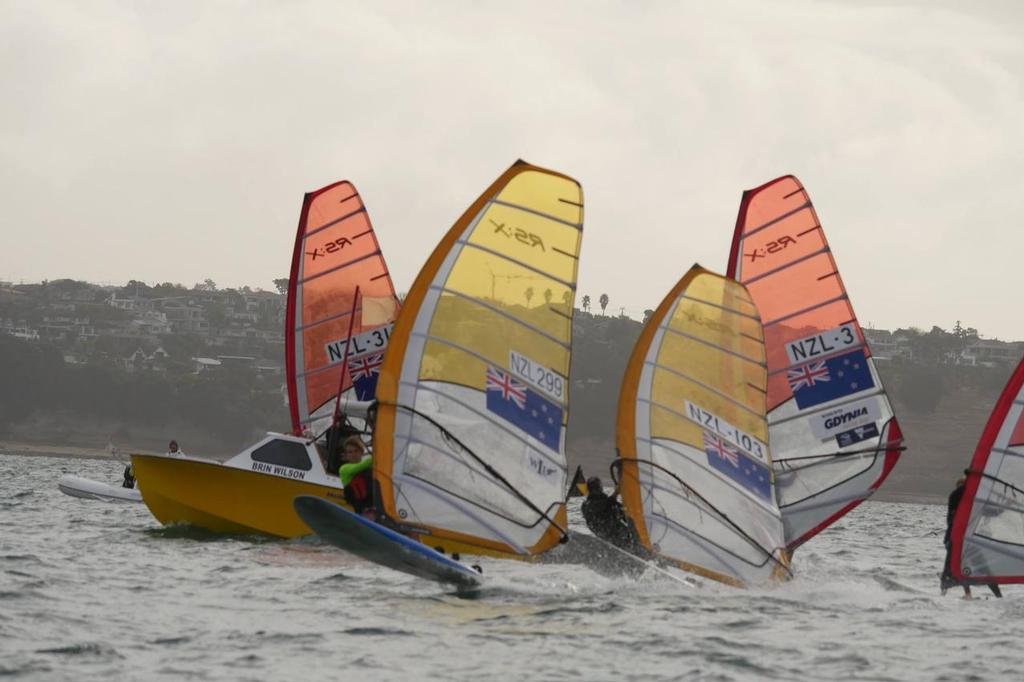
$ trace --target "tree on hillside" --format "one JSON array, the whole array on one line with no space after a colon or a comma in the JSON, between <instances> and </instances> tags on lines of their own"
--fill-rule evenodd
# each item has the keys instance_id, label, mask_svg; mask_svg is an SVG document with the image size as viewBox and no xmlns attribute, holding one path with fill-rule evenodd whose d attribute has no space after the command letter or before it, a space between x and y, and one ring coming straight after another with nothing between
<instances>
[{"instance_id":1,"label":"tree on hillside","mask_svg":"<svg viewBox=\"0 0 1024 682\"><path fill-rule=\"evenodd\" d=\"M545 302L546 304L550 304L553 294L552 290L549 288L544 291L543 297L544 295Z\"/></svg>"},{"instance_id":2,"label":"tree on hillside","mask_svg":"<svg viewBox=\"0 0 1024 682\"><path fill-rule=\"evenodd\" d=\"M151 295L151 288L143 281L133 279L128 281L126 285L120 289L119 293L123 296L134 297L140 297L149 298Z\"/></svg>"},{"instance_id":3,"label":"tree on hillside","mask_svg":"<svg viewBox=\"0 0 1024 682\"><path fill-rule=\"evenodd\" d=\"M163 282L152 287L151 291L151 295L156 298L171 298L186 297L188 293L188 289L181 283Z\"/></svg>"},{"instance_id":4,"label":"tree on hillside","mask_svg":"<svg viewBox=\"0 0 1024 682\"><path fill-rule=\"evenodd\" d=\"M584 295L582 299L582 309L586 312L590 312L591 300L589 295Z\"/></svg>"},{"instance_id":5,"label":"tree on hillside","mask_svg":"<svg viewBox=\"0 0 1024 682\"><path fill-rule=\"evenodd\" d=\"M654 310L649 309L645 309L643 313L643 324L646 324L654 313Z\"/></svg>"},{"instance_id":6,"label":"tree on hillside","mask_svg":"<svg viewBox=\"0 0 1024 682\"><path fill-rule=\"evenodd\" d=\"M534 294L534 290L533 287L529 287L525 290L524 295L526 299L527 305L529 307L532 298Z\"/></svg>"},{"instance_id":7,"label":"tree on hillside","mask_svg":"<svg viewBox=\"0 0 1024 682\"><path fill-rule=\"evenodd\" d=\"M610 300L607 294L602 293L599 299L599 303L601 307L603 316Z\"/></svg>"},{"instance_id":8,"label":"tree on hillside","mask_svg":"<svg viewBox=\"0 0 1024 682\"><path fill-rule=\"evenodd\" d=\"M955 336L934 325L928 333L923 333L919 330L912 328L911 331L917 334L911 338L911 347L915 358L930 364L946 364L955 358L958 341Z\"/></svg>"},{"instance_id":9,"label":"tree on hillside","mask_svg":"<svg viewBox=\"0 0 1024 682\"><path fill-rule=\"evenodd\" d=\"M289 278L278 278L273 280L273 283L277 290L279 294L283 294L287 293L289 285Z\"/></svg>"},{"instance_id":10,"label":"tree on hillside","mask_svg":"<svg viewBox=\"0 0 1024 682\"><path fill-rule=\"evenodd\" d=\"M220 331L226 326L227 318L227 307L223 302L217 301L205 307L205 315L209 323L211 331L216 332Z\"/></svg>"},{"instance_id":11,"label":"tree on hillside","mask_svg":"<svg viewBox=\"0 0 1024 682\"><path fill-rule=\"evenodd\" d=\"M207 278L201 283L197 283L194 288L195 290L199 291L203 291L212 292L217 291L217 286L214 280Z\"/></svg>"},{"instance_id":12,"label":"tree on hillside","mask_svg":"<svg viewBox=\"0 0 1024 682\"><path fill-rule=\"evenodd\" d=\"M952 334L955 340L955 353L958 358L965 350L979 339L979 335L977 329L968 327L966 328L962 326L960 320L957 320L952 331Z\"/></svg>"}]
</instances>

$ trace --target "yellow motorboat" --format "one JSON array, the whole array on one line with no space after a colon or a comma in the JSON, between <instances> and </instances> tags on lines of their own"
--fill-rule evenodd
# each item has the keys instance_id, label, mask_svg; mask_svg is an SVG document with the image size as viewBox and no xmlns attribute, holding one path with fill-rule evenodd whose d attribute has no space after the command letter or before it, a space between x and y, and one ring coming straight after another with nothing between
<instances>
[{"instance_id":1,"label":"yellow motorboat","mask_svg":"<svg viewBox=\"0 0 1024 682\"><path fill-rule=\"evenodd\" d=\"M162 524L191 524L214 532L245 534L259 533L288 538L310 534L310 530L293 511L292 502L297 495L319 496L345 506L342 487L339 478L326 473L317 445L302 438L280 434L268 434L266 438L223 463L191 456L177 457L166 455L130 455L138 486L145 504Z\"/></svg>"}]
</instances>

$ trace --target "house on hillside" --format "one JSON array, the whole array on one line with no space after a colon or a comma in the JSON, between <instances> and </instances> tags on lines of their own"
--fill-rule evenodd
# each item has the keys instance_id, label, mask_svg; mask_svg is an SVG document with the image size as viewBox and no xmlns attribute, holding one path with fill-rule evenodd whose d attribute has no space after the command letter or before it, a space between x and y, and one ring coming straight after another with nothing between
<instances>
[{"instance_id":1,"label":"house on hillside","mask_svg":"<svg viewBox=\"0 0 1024 682\"><path fill-rule=\"evenodd\" d=\"M198 375L206 372L215 371L220 368L222 363L217 359L205 357L192 357L191 359L194 364L194 369L193 373Z\"/></svg>"},{"instance_id":2,"label":"house on hillside","mask_svg":"<svg viewBox=\"0 0 1024 682\"><path fill-rule=\"evenodd\" d=\"M141 335L152 336L157 336L163 334L168 334L172 332L172 326L167 317L166 313L153 310L143 310L128 324L133 328Z\"/></svg>"},{"instance_id":3,"label":"house on hillside","mask_svg":"<svg viewBox=\"0 0 1024 682\"><path fill-rule=\"evenodd\" d=\"M29 326L25 320L19 320L16 322L11 319L0 320L0 332L16 338L28 341L40 341L40 336L38 330Z\"/></svg>"},{"instance_id":4,"label":"house on hillside","mask_svg":"<svg viewBox=\"0 0 1024 682\"><path fill-rule=\"evenodd\" d=\"M899 330L894 333L887 330L877 329L862 329L863 333L870 349L872 358L878 363L890 362L895 359L910 360L914 357L910 337Z\"/></svg>"},{"instance_id":5,"label":"house on hillside","mask_svg":"<svg viewBox=\"0 0 1024 682\"><path fill-rule=\"evenodd\" d=\"M1024 351L1024 342L1005 342L994 339L979 339L974 340L965 348L961 352L956 362L963 365L992 367L1000 365L1010 365L1018 363Z\"/></svg>"},{"instance_id":6,"label":"house on hillside","mask_svg":"<svg viewBox=\"0 0 1024 682\"><path fill-rule=\"evenodd\" d=\"M163 307L163 312L173 331L179 333L196 333L205 334L209 332L209 325L203 308L178 302L168 302Z\"/></svg>"},{"instance_id":7,"label":"house on hillside","mask_svg":"<svg viewBox=\"0 0 1024 682\"><path fill-rule=\"evenodd\" d=\"M147 310L151 310L154 304L148 299L137 296L123 297L119 297L117 291L114 291L109 298L106 299L106 304L112 307L129 312L133 312Z\"/></svg>"}]
</instances>

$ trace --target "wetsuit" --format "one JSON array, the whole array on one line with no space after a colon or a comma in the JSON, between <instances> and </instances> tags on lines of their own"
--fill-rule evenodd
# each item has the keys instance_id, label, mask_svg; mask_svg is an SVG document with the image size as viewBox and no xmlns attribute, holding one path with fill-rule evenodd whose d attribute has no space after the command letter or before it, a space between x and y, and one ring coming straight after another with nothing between
<instances>
[{"instance_id":1,"label":"wetsuit","mask_svg":"<svg viewBox=\"0 0 1024 682\"><path fill-rule=\"evenodd\" d=\"M372 488L373 484L372 469L372 456L365 456L360 462L343 464L339 470L340 479L343 486L345 499L357 514L361 514L367 509L373 507Z\"/></svg>"},{"instance_id":2,"label":"wetsuit","mask_svg":"<svg viewBox=\"0 0 1024 682\"><path fill-rule=\"evenodd\" d=\"M641 549L635 528L631 520L626 516L620 503L614 498L601 491L589 493L582 505L581 510L588 528L597 536L610 542L620 548L633 553L638 553Z\"/></svg>"},{"instance_id":3,"label":"wetsuit","mask_svg":"<svg viewBox=\"0 0 1024 682\"><path fill-rule=\"evenodd\" d=\"M964 486L958 486L949 494L947 505L947 525L943 542L946 549L946 555L943 569L940 581L943 592L950 587L959 584L951 575L951 535L953 522L956 512L964 491Z\"/></svg>"},{"instance_id":4,"label":"wetsuit","mask_svg":"<svg viewBox=\"0 0 1024 682\"><path fill-rule=\"evenodd\" d=\"M123 479L122 488L135 488L135 479L132 465L130 464L125 467L123 474Z\"/></svg>"}]
</instances>

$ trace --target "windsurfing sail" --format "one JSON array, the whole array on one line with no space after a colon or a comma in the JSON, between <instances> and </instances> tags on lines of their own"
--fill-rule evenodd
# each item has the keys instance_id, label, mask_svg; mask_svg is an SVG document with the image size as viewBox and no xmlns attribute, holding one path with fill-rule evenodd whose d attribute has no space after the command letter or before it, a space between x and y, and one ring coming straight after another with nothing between
<instances>
[{"instance_id":1,"label":"windsurfing sail","mask_svg":"<svg viewBox=\"0 0 1024 682\"><path fill-rule=\"evenodd\" d=\"M794 176L784 176L743 194L727 274L746 286L760 312L764 327L768 372L768 415L778 497L785 525L787 546L791 551L856 507L880 486L900 457L902 435L813 206L805 189Z\"/></svg>"},{"instance_id":2,"label":"windsurfing sail","mask_svg":"<svg viewBox=\"0 0 1024 682\"><path fill-rule=\"evenodd\" d=\"M579 183L566 176L519 161L494 182L467 210L444 237L414 281L394 328L377 387L378 412L374 436L374 468L379 504L390 518L429 535L430 547L502 556L538 554L559 542L566 529L565 501L568 477L565 451L572 316L583 218L583 197Z\"/></svg>"},{"instance_id":3,"label":"windsurfing sail","mask_svg":"<svg viewBox=\"0 0 1024 682\"><path fill-rule=\"evenodd\" d=\"M963 495L957 509L950 537L951 543L950 571L956 579L967 582L1024 583L1024 360L1022 360L1011 377L992 412L975 451L967 476Z\"/></svg>"},{"instance_id":4,"label":"windsurfing sail","mask_svg":"<svg viewBox=\"0 0 1024 682\"><path fill-rule=\"evenodd\" d=\"M287 385L293 431L297 436L307 431L318 434L331 423L339 390L343 399L366 401L374 399L376 383L393 322L398 313L398 302L390 276L363 202L351 182L342 181L307 194L304 199L293 254L286 309L285 330Z\"/></svg>"},{"instance_id":5,"label":"windsurfing sail","mask_svg":"<svg viewBox=\"0 0 1024 682\"><path fill-rule=\"evenodd\" d=\"M617 423L621 497L645 547L688 571L732 585L748 585L789 575L781 515L775 497L765 406L766 365L762 329L757 309L743 285L694 265L665 298L644 327L629 360L620 393Z\"/></svg>"}]
</instances>

